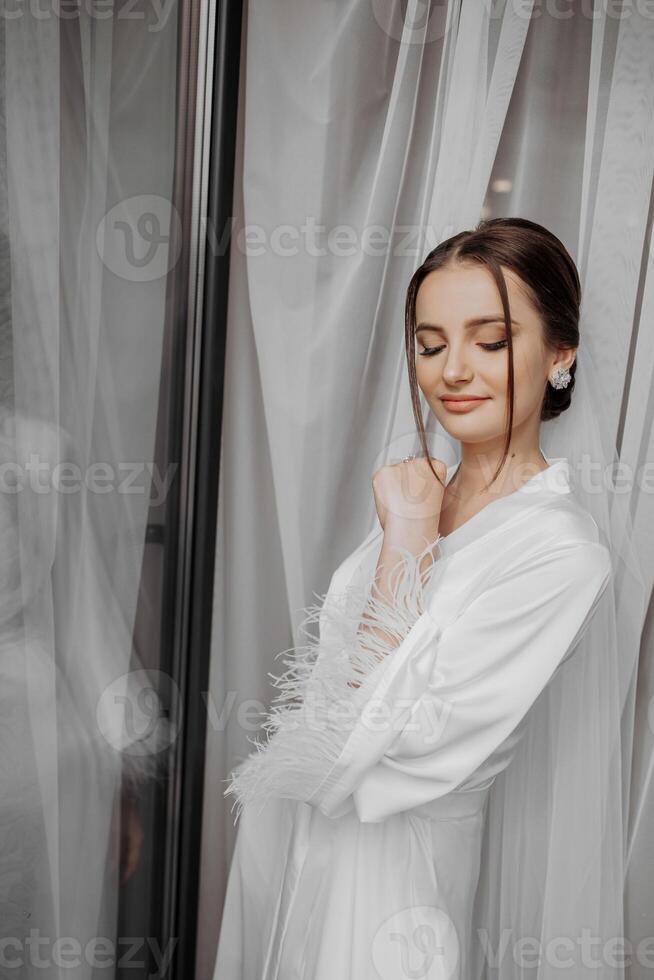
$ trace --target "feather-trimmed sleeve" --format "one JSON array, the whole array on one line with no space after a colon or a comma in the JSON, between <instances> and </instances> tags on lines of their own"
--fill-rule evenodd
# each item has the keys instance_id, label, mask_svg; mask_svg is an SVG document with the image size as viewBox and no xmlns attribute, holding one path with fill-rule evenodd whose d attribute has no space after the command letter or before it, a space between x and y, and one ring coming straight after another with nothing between
<instances>
[{"instance_id":1,"label":"feather-trimmed sleeve","mask_svg":"<svg viewBox=\"0 0 654 980\"><path fill-rule=\"evenodd\" d=\"M263 742L254 741L255 749L230 775L225 795L234 795L238 818L245 803L263 806L270 796L297 799L316 806L333 816L352 807L351 801L324 809L323 801L340 777L344 767L351 767L353 779L380 758L405 722L412 704L424 689L432 670L439 627L425 612L426 598L435 565L437 538L415 555L398 546L399 559L391 561L390 595L382 596L373 590L373 575L364 561L344 575L334 574L327 594L317 597L321 602L305 607L300 629L309 642L280 652L288 669L272 679L279 691L262 726L268 735ZM357 731L357 755L347 753L353 731ZM318 624L317 635L308 631L309 624Z\"/></svg>"}]
</instances>

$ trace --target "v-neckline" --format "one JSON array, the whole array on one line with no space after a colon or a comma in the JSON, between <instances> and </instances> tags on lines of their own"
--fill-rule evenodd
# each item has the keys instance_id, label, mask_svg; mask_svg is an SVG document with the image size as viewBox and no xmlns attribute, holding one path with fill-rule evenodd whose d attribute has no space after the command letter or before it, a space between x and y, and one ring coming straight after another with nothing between
<instances>
[{"instance_id":1,"label":"v-neckline","mask_svg":"<svg viewBox=\"0 0 654 980\"><path fill-rule=\"evenodd\" d=\"M567 457L559 457L550 459L540 450L548 465L545 469L539 471L512 492L490 501L469 518L446 535L438 535L439 547L443 544L447 550L451 543L457 543L459 538L463 538L480 520L484 515L488 520L492 515L493 509L497 509L499 504L504 504L506 509L510 508L517 499L517 495L534 493L542 482L546 487L550 481L548 477L556 470L562 468L561 464L565 464L564 472L565 478L564 489L567 489ZM449 485L460 465L460 461L447 468L445 487ZM488 513L490 507L492 511Z\"/></svg>"},{"instance_id":2,"label":"v-neckline","mask_svg":"<svg viewBox=\"0 0 654 980\"><path fill-rule=\"evenodd\" d=\"M482 539L492 531L502 527L508 527L512 519L535 510L547 500L555 499L557 494L569 494L573 489L570 476L570 465L567 457L548 458L540 449L549 466L535 475L510 494L492 500L466 521L448 534L438 537L439 558L448 558L475 542ZM375 511L375 525L368 535L346 561L353 562L361 560L361 554L371 547L375 547L379 539L383 537L384 532ZM459 463L447 467L446 480L447 486ZM526 506L530 495L534 496L533 506Z\"/></svg>"}]
</instances>

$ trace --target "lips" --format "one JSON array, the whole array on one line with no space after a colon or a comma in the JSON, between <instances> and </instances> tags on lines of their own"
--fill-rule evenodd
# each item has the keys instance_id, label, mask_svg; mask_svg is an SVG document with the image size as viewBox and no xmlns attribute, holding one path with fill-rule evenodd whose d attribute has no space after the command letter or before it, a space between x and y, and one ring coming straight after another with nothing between
<instances>
[{"instance_id":1,"label":"lips","mask_svg":"<svg viewBox=\"0 0 654 980\"><path fill-rule=\"evenodd\" d=\"M455 398L445 397L441 399L444 407L450 414L461 414L473 411L477 407L483 403L488 398L471 396L472 397L457 397Z\"/></svg>"},{"instance_id":2,"label":"lips","mask_svg":"<svg viewBox=\"0 0 654 980\"><path fill-rule=\"evenodd\" d=\"M442 396L441 400L445 402L461 402L478 401L487 400L486 396Z\"/></svg>"}]
</instances>

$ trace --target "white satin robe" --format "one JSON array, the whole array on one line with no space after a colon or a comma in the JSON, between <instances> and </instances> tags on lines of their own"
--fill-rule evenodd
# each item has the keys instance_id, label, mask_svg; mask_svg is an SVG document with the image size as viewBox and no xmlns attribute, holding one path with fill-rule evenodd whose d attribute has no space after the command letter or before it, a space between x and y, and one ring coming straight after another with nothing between
<instances>
[{"instance_id":1,"label":"white satin robe","mask_svg":"<svg viewBox=\"0 0 654 980\"><path fill-rule=\"evenodd\" d=\"M529 710L563 660L571 655L611 576L611 559L592 516L575 501L567 459L558 458L511 494L494 500L453 532L438 539L437 559L424 598L424 607L391 655L369 673L362 698L387 710L378 725L358 702L357 714L344 732L333 725L333 750L326 750L322 732L293 741L292 732L280 737L276 755L271 745L246 758L231 788L241 805L213 980L396 980L410 976L435 980L469 980L472 910L477 885L486 800L494 777L508 765L529 718ZM346 592L355 578L371 580L383 535L378 525L334 573L327 595Z\"/></svg>"}]
</instances>

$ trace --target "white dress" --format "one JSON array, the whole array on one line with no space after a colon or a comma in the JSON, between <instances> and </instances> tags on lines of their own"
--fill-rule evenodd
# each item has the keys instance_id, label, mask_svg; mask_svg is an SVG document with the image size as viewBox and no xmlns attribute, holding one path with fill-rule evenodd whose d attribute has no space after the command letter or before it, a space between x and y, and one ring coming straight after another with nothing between
<instances>
[{"instance_id":1,"label":"white dress","mask_svg":"<svg viewBox=\"0 0 654 980\"><path fill-rule=\"evenodd\" d=\"M259 746L234 772L230 789L240 803L238 827L221 926L214 980L396 980L407 977L437 980L470 980L472 910L477 886L487 797L495 776L508 766L528 721L530 709L563 660L572 654L611 576L611 559L592 517L573 497L568 460L559 457L515 491L493 501L449 535L439 537L437 559L411 619L396 623L401 640L389 656L369 667L360 686L335 687L336 671L326 673L328 697L350 711L313 725L291 724L298 718L287 704L272 713L275 731L266 746ZM340 629L357 622L363 603L355 585L371 582L384 533L378 525L334 573L325 600L356 595L353 611L336 605L331 621L322 614L319 641L313 652L342 666L343 634ZM306 689L289 675L287 695ZM419 590L410 579L404 599L414 600Z\"/></svg>"}]
</instances>

